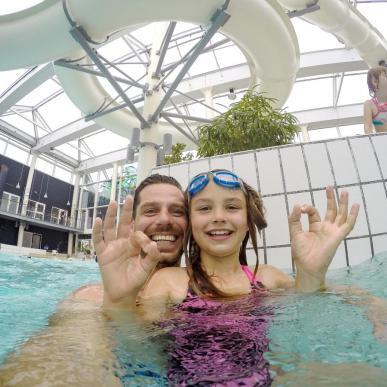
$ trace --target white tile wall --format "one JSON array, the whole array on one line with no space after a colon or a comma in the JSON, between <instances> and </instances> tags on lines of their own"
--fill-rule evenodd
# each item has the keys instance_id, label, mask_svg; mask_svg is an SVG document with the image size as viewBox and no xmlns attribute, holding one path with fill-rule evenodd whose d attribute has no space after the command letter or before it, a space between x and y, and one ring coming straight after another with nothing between
<instances>
[{"instance_id":1,"label":"white tile wall","mask_svg":"<svg viewBox=\"0 0 387 387\"><path fill-rule=\"evenodd\" d=\"M374 234L386 232L387 224L387 202L385 193L384 188L382 183L377 183L373 184L368 184L363 186L364 195L366 199L367 212L368 212L371 230L371 233Z\"/></svg>"},{"instance_id":2,"label":"white tile wall","mask_svg":"<svg viewBox=\"0 0 387 387\"><path fill-rule=\"evenodd\" d=\"M387 151L386 153L387 147L387 135L383 134L379 134L377 135L371 136L371 140L373 144L376 151L377 157L379 161L382 171L385 180L386 178L387 180Z\"/></svg>"},{"instance_id":3,"label":"white tile wall","mask_svg":"<svg viewBox=\"0 0 387 387\"><path fill-rule=\"evenodd\" d=\"M360 181L365 182L369 181L373 181L382 179L382 177L376 161L375 153L373 149L370 141L368 137L360 137L349 140L355 157L356 163L360 177Z\"/></svg>"},{"instance_id":4,"label":"white tile wall","mask_svg":"<svg viewBox=\"0 0 387 387\"><path fill-rule=\"evenodd\" d=\"M209 171L210 170L209 165L209 159L202 159L204 160L200 160L194 161L189 163L189 180L190 180L195 176L200 173Z\"/></svg>"},{"instance_id":5,"label":"white tile wall","mask_svg":"<svg viewBox=\"0 0 387 387\"><path fill-rule=\"evenodd\" d=\"M245 154L235 155L233 158L234 172L246 182L254 188L256 189L258 188L257 183L256 165L254 157L254 153L243 153Z\"/></svg>"},{"instance_id":6,"label":"white tile wall","mask_svg":"<svg viewBox=\"0 0 387 387\"><path fill-rule=\"evenodd\" d=\"M209 163L210 161L210 169L226 169L232 171L232 165L231 156L225 156L227 157L220 156L218 157L216 157L210 158Z\"/></svg>"},{"instance_id":7,"label":"white tile wall","mask_svg":"<svg viewBox=\"0 0 387 387\"><path fill-rule=\"evenodd\" d=\"M311 143L312 144L304 144L304 150L307 162L310 175L311 183L312 188L322 188L334 184L333 176L329 162L327 152L324 143L319 143L315 144Z\"/></svg>"},{"instance_id":8,"label":"white tile wall","mask_svg":"<svg viewBox=\"0 0 387 387\"><path fill-rule=\"evenodd\" d=\"M285 200L284 196L274 196L270 197L264 197L264 205L266 209L266 217L268 225L266 229L266 246L275 245L281 245L289 243L289 237L287 215L286 209Z\"/></svg>"},{"instance_id":9,"label":"white tile wall","mask_svg":"<svg viewBox=\"0 0 387 387\"><path fill-rule=\"evenodd\" d=\"M374 253L387 250L387 201L384 182L359 184L358 172L362 183L382 179L376 160L375 153L371 145L371 140L376 152L384 178L387 178L387 133L378 135L360 136L349 139L358 170L356 170L347 140L341 139L326 142L331 158L337 182L341 186L338 191L345 189L349 192L350 204L357 202L361 204L357 222L349 237L361 238L346 240L351 265L369 259L372 254L366 215L366 210L370 221L371 234L382 234L373 237ZM277 147L268 149L216 157L190 162L188 167L186 163L155 169L154 172L169 174L178 179L185 188L190 176L210 169L221 168L233 170L242 178L255 188L260 187L266 209L266 216L269 225L266 231L266 246L289 245L286 203ZM325 190L321 189L327 185L333 185L334 181L324 142L303 144L312 186L315 205L323 219L326 211L326 199ZM308 185L301 145L280 147L287 191L306 191L301 193L289 194L287 198L290 212L295 203L311 203L312 199ZM291 268L290 247L267 249L268 263L281 268ZM331 268L346 266L346 256L343 242L332 261ZM307 217L302 217L303 228L308 226ZM255 261L252 249L249 255L252 265ZM260 261L263 262L264 252L260 250ZM261 240L259 246L264 245ZM272 196L264 195L283 194Z\"/></svg>"},{"instance_id":10,"label":"white tile wall","mask_svg":"<svg viewBox=\"0 0 387 387\"><path fill-rule=\"evenodd\" d=\"M334 173L336 180L336 184L341 185L349 184L358 183L358 179L348 144L346 139L341 139L334 141L329 141L327 144L333 167Z\"/></svg>"},{"instance_id":11,"label":"white tile wall","mask_svg":"<svg viewBox=\"0 0 387 387\"><path fill-rule=\"evenodd\" d=\"M372 257L371 249L370 240L369 238L359 238L361 239L348 240L347 242L348 254L350 258L350 266L355 265L363 261Z\"/></svg>"},{"instance_id":12,"label":"white tile wall","mask_svg":"<svg viewBox=\"0 0 387 387\"><path fill-rule=\"evenodd\" d=\"M306 169L301 147L287 147L280 150L284 175L285 179L286 191L288 192L292 191L307 190L310 188L309 187Z\"/></svg>"},{"instance_id":13,"label":"white tile wall","mask_svg":"<svg viewBox=\"0 0 387 387\"><path fill-rule=\"evenodd\" d=\"M272 150L267 150L261 151L256 153L261 191L262 195L278 193L284 192L284 188L282 178L279 161L278 152L277 148Z\"/></svg>"}]
</instances>

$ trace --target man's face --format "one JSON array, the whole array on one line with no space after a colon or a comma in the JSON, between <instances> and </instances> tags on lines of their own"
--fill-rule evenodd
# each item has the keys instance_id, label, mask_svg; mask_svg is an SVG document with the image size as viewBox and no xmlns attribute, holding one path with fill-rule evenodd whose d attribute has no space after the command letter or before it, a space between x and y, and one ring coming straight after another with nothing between
<instances>
[{"instance_id":1,"label":"man's face","mask_svg":"<svg viewBox=\"0 0 387 387\"><path fill-rule=\"evenodd\" d=\"M170 184L159 183L146 186L140 193L138 205L134 222L134 230L144 232L149 238L157 243L161 256L161 262L172 265L180 258L184 234L187 227L187 218L185 213L183 193L177 187Z\"/></svg>"}]
</instances>

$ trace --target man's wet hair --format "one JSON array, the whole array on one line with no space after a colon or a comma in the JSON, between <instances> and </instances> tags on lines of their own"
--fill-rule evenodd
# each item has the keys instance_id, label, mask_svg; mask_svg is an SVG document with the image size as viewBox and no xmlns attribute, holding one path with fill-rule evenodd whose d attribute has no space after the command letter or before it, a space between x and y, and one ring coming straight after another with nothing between
<instances>
[{"instance_id":1,"label":"man's wet hair","mask_svg":"<svg viewBox=\"0 0 387 387\"><path fill-rule=\"evenodd\" d=\"M174 178L170 176L158 174L153 174L144 179L138 186L135 191L133 199L133 220L136 216L137 208L140 202L140 194L142 190L148 186L155 184L168 184L172 185L176 187L182 192L182 188L179 182Z\"/></svg>"}]
</instances>

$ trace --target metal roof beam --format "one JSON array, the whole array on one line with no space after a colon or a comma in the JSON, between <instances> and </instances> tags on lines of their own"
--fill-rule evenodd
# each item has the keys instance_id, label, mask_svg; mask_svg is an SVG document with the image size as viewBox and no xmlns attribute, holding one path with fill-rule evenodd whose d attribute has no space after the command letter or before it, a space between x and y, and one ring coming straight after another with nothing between
<instances>
[{"instance_id":1,"label":"metal roof beam","mask_svg":"<svg viewBox=\"0 0 387 387\"><path fill-rule=\"evenodd\" d=\"M102 128L99 125L93 122L87 122L83 119L69 124L39 139L38 143L33 147L33 151L45 152L53 148L70 141L86 135L98 130Z\"/></svg>"},{"instance_id":2,"label":"metal roof beam","mask_svg":"<svg viewBox=\"0 0 387 387\"><path fill-rule=\"evenodd\" d=\"M122 149L82 161L76 169L75 172L78 173L90 173L101 170L105 168L111 168L114 162L120 165L127 163L127 146L126 148Z\"/></svg>"},{"instance_id":3,"label":"metal roof beam","mask_svg":"<svg viewBox=\"0 0 387 387\"><path fill-rule=\"evenodd\" d=\"M300 125L307 125L309 131L310 130L321 129L333 127L361 124L363 123L363 103L359 104L343 105L342 106L313 109L304 111L292 112L293 115L297 117Z\"/></svg>"},{"instance_id":4,"label":"metal roof beam","mask_svg":"<svg viewBox=\"0 0 387 387\"><path fill-rule=\"evenodd\" d=\"M7 110L19 102L23 98L31 92L37 87L54 76L54 71L53 67L51 63L39 66L38 66L31 71L24 77L12 87L7 90L0 98L0 115L4 114Z\"/></svg>"}]
</instances>

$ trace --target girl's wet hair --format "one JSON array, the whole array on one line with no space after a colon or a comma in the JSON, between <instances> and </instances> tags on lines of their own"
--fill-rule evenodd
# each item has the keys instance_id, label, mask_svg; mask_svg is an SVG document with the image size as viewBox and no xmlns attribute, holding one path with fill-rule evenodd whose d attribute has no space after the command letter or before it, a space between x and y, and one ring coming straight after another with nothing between
<instances>
[{"instance_id":1,"label":"girl's wet hair","mask_svg":"<svg viewBox=\"0 0 387 387\"><path fill-rule=\"evenodd\" d=\"M367 74L367 83L369 91L369 93L373 98L375 95L376 90L377 92L377 86L376 88L374 84L373 83L374 78L377 82L379 82L379 78L381 74L385 74L387 77L387 67L381 66L375 66L377 67L370 68Z\"/></svg>"},{"instance_id":2,"label":"girl's wet hair","mask_svg":"<svg viewBox=\"0 0 387 387\"><path fill-rule=\"evenodd\" d=\"M184 250L189 278L189 286L196 294L210 298L227 298L231 296L218 289L212 282L210 275L204 270L201 264L200 253L200 249L193 237L191 223L189 222L187 230L185 234L184 243ZM264 214L264 209L262 200L257 191L241 179L245 192L241 190L245 196L246 202L248 231L241 245L239 253L239 261L241 265L247 265L246 247L250 238L256 257L256 261L254 275L256 275L259 263L257 236L257 230L260 235L262 229L268 226ZM188 191L187 189L184 194L186 208L189 214L190 207ZM210 172L224 171L217 169Z\"/></svg>"}]
</instances>

